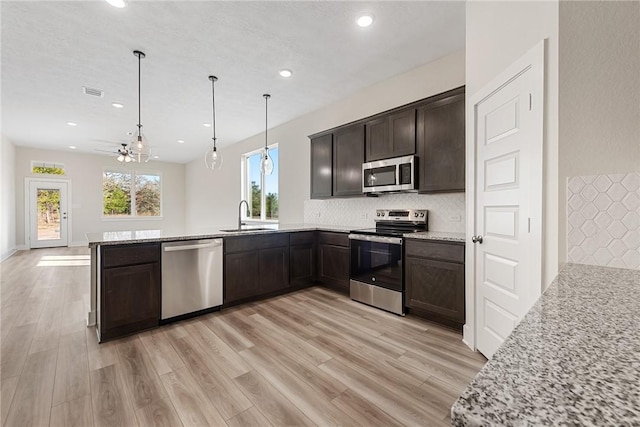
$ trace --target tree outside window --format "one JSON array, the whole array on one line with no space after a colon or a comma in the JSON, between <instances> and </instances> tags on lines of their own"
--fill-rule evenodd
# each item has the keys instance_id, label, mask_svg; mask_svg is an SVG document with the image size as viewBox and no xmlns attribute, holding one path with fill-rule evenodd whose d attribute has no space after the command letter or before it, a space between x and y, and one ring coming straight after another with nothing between
<instances>
[{"instance_id":1,"label":"tree outside window","mask_svg":"<svg viewBox=\"0 0 640 427\"><path fill-rule=\"evenodd\" d=\"M250 216L246 219L265 220L277 220L279 216L278 185L278 155L279 153L277 145L269 146L269 154L272 158L274 163L274 169L272 175L261 175L259 167L262 153L262 149L243 155L243 189L241 197L249 202L250 208Z\"/></svg>"},{"instance_id":2,"label":"tree outside window","mask_svg":"<svg viewBox=\"0 0 640 427\"><path fill-rule=\"evenodd\" d=\"M103 217L161 217L161 178L159 173L130 171L115 171L105 170L103 174Z\"/></svg>"}]
</instances>

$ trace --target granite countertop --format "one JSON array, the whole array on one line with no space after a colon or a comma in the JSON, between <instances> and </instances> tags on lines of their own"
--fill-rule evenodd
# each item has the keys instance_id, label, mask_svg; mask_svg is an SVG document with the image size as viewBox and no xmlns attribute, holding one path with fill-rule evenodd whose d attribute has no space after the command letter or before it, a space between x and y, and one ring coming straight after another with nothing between
<instances>
[{"instance_id":1,"label":"granite countertop","mask_svg":"<svg viewBox=\"0 0 640 427\"><path fill-rule=\"evenodd\" d=\"M463 393L452 407L452 426L491 425L640 425L640 296L640 271L573 264L568 264Z\"/></svg>"},{"instance_id":2,"label":"granite countertop","mask_svg":"<svg viewBox=\"0 0 640 427\"><path fill-rule=\"evenodd\" d=\"M426 232L421 232L404 234L403 237L409 239L430 240L434 240L456 242L460 242L464 243L466 241L466 237L465 233L447 232L428 231Z\"/></svg>"},{"instance_id":3,"label":"granite countertop","mask_svg":"<svg viewBox=\"0 0 640 427\"><path fill-rule=\"evenodd\" d=\"M225 232L220 230L227 229L234 229L234 226L224 227L217 229L204 230L194 233L166 233L160 230L116 231L110 231L99 233L86 233L89 247L100 245L110 245L134 243L156 242L221 238L228 237L263 234L280 232L314 231L314 230L338 232L346 233L352 230L364 227L343 226L339 225L301 224L253 224L243 227L249 229L257 229L252 231L230 232Z\"/></svg>"}]
</instances>

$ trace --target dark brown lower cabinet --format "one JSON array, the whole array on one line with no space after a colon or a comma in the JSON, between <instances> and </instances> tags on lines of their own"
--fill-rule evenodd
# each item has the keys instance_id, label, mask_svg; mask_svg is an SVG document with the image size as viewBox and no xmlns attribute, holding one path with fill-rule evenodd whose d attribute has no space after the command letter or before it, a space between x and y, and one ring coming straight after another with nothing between
<instances>
[{"instance_id":1,"label":"dark brown lower cabinet","mask_svg":"<svg viewBox=\"0 0 640 427\"><path fill-rule=\"evenodd\" d=\"M460 330L465 322L464 259L464 244L444 242L422 242L414 240L407 240L405 251L405 281L406 287L405 304L409 309L410 313L425 317Z\"/></svg>"},{"instance_id":2,"label":"dark brown lower cabinet","mask_svg":"<svg viewBox=\"0 0 640 427\"><path fill-rule=\"evenodd\" d=\"M252 297L260 294L259 271L259 257L257 251L234 253L225 255L224 266L225 271L224 280L224 301L225 303Z\"/></svg>"},{"instance_id":3,"label":"dark brown lower cabinet","mask_svg":"<svg viewBox=\"0 0 640 427\"><path fill-rule=\"evenodd\" d=\"M99 326L100 342L154 327L159 324L161 301L160 290L161 284L160 255L160 244L144 244L142 245L113 246L103 247L102 256L102 267L100 287Z\"/></svg>"},{"instance_id":4,"label":"dark brown lower cabinet","mask_svg":"<svg viewBox=\"0 0 640 427\"><path fill-rule=\"evenodd\" d=\"M284 289L289 286L289 247L282 247L278 248L264 249L259 251L260 293L268 293Z\"/></svg>"},{"instance_id":5,"label":"dark brown lower cabinet","mask_svg":"<svg viewBox=\"0 0 640 427\"><path fill-rule=\"evenodd\" d=\"M319 232L318 237L318 258L317 263L318 267L318 281L332 288L348 293L349 291L349 270L350 266L349 255L349 244L348 235L344 233L323 232Z\"/></svg>"},{"instance_id":6,"label":"dark brown lower cabinet","mask_svg":"<svg viewBox=\"0 0 640 427\"><path fill-rule=\"evenodd\" d=\"M289 235L284 233L250 236L232 237L225 240L224 271L224 305L228 305L285 289L289 286Z\"/></svg>"},{"instance_id":7,"label":"dark brown lower cabinet","mask_svg":"<svg viewBox=\"0 0 640 427\"><path fill-rule=\"evenodd\" d=\"M299 232L290 234L290 262L289 266L290 276L290 282L291 286L311 286L316 279L316 231L310 231L308 232Z\"/></svg>"}]
</instances>

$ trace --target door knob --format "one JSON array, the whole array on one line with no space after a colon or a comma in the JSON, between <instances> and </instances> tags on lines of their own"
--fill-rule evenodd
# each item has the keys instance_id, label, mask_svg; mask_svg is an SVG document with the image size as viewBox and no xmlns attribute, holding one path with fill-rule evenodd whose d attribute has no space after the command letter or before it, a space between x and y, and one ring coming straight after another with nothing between
<instances>
[{"instance_id":1,"label":"door knob","mask_svg":"<svg viewBox=\"0 0 640 427\"><path fill-rule=\"evenodd\" d=\"M483 237L480 235L476 236L472 236L472 239L471 239L473 243L477 243L482 244L483 242Z\"/></svg>"}]
</instances>

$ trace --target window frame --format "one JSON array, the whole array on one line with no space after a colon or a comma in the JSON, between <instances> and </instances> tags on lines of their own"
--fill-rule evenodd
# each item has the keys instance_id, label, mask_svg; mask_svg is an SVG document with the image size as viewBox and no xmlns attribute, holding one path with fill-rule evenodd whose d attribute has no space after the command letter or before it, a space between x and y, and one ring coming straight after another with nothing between
<instances>
[{"instance_id":1,"label":"window frame","mask_svg":"<svg viewBox=\"0 0 640 427\"><path fill-rule=\"evenodd\" d=\"M104 185L104 172L119 173L129 173L131 177L130 189L131 193L131 214L126 216L108 216L104 214L104 186L101 193L102 199L101 219L104 221L118 221L163 220L164 211L163 208L164 203L163 184L163 176L162 172L154 170L134 169L127 169L104 167L102 171L103 180L101 185ZM149 174L157 175L160 180L160 212L158 216L141 216L136 214L135 191L135 179L136 175L146 175Z\"/></svg>"},{"instance_id":2,"label":"window frame","mask_svg":"<svg viewBox=\"0 0 640 427\"><path fill-rule=\"evenodd\" d=\"M250 180L248 180L249 168L249 158L254 155L263 152L264 147L244 153L241 156L241 200L245 200L250 203ZM241 209L241 220L243 221L279 224L279 211L277 219L266 219L266 203L265 180L265 175L261 172L260 177L261 201L260 218L253 218L246 216L246 209ZM269 150L278 149L278 156L279 154L279 143L273 143L267 146ZM278 201L279 199L279 191L280 187L279 182L279 175L278 178Z\"/></svg>"}]
</instances>

